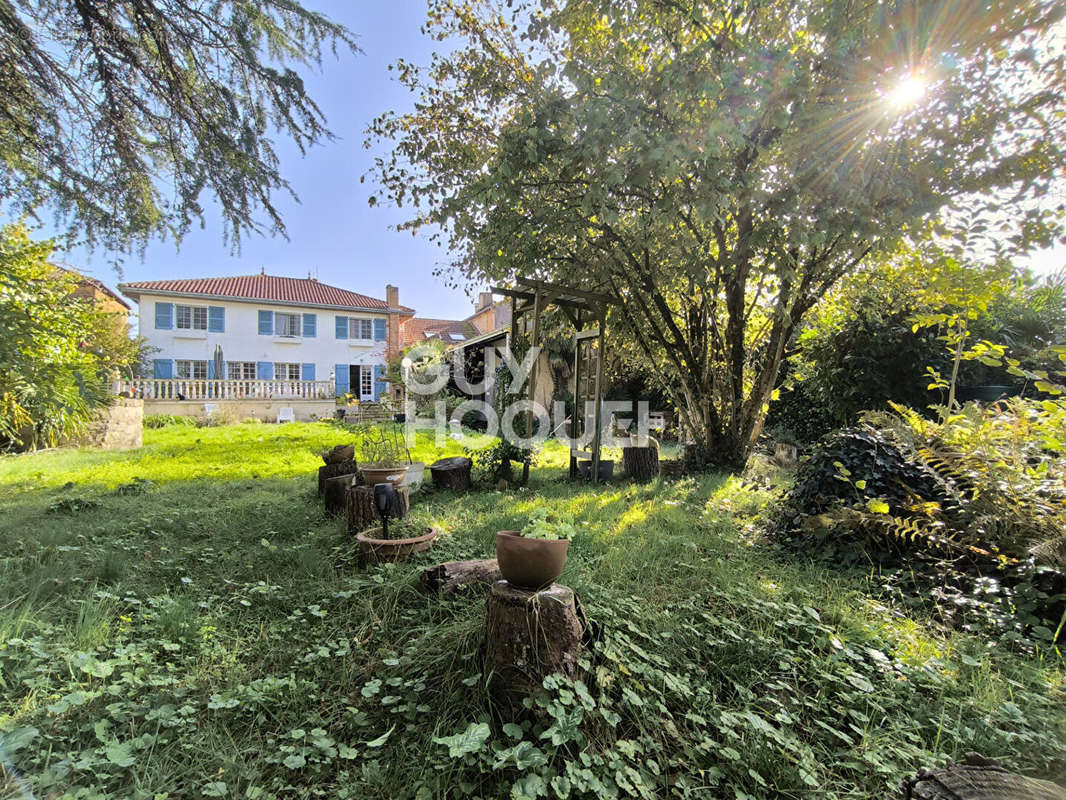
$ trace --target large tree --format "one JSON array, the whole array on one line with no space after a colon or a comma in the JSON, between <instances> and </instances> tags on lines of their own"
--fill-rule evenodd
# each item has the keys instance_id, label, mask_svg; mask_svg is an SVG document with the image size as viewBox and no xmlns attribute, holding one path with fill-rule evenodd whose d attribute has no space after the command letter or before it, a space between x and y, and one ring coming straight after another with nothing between
<instances>
[{"instance_id":1,"label":"large tree","mask_svg":"<svg viewBox=\"0 0 1066 800\"><path fill-rule=\"evenodd\" d=\"M435 58L426 72L401 61L398 75L419 98L412 113L386 113L373 122L369 137L395 141L392 155L378 160L375 172L388 200L415 207L409 227L440 226L440 236L456 255L453 276L481 280L526 274L613 292L622 301L612 319L613 337L633 340L642 366L654 375L681 411L687 433L707 462L738 469L751 453L788 342L811 306L872 251L939 217L945 207L966 197L972 211L985 196L1031 201L1063 166L1063 57L1047 48L1044 34L1062 13L1054 3L858 2L851 0L656 0L543 2L510 10L441 1L431 3L429 29L456 49ZM1052 209L1030 209L1013 244L1046 243L1055 233Z\"/></svg>"},{"instance_id":2,"label":"large tree","mask_svg":"<svg viewBox=\"0 0 1066 800\"><path fill-rule=\"evenodd\" d=\"M356 47L348 30L290 0L0 0L0 199L9 217L51 210L61 230L121 252L156 235L179 237L204 214L201 197L207 189L219 204L227 235L235 245L248 232L285 230L273 196L290 190L281 173L271 136L277 132L292 139L302 150L329 136L322 113L307 93L298 67L316 64L325 48Z\"/></svg>"}]
</instances>

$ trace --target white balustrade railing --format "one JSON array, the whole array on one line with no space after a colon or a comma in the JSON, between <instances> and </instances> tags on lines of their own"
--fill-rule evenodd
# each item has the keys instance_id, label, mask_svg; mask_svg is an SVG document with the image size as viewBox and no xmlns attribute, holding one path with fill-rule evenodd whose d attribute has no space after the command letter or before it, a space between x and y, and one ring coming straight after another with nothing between
<instances>
[{"instance_id":1,"label":"white balustrade railing","mask_svg":"<svg viewBox=\"0 0 1066 800\"><path fill-rule=\"evenodd\" d=\"M165 379L145 378L141 379L121 379L116 382L115 390L117 394L152 400L186 400L203 401L257 399L332 399L335 395L334 381L258 380L224 379L220 380L192 379Z\"/></svg>"}]
</instances>

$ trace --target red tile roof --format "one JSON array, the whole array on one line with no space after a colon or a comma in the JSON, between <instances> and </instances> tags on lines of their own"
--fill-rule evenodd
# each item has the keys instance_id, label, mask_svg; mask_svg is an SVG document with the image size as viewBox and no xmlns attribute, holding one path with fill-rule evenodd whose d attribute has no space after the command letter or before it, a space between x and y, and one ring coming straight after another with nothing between
<instances>
[{"instance_id":1,"label":"red tile roof","mask_svg":"<svg viewBox=\"0 0 1066 800\"><path fill-rule=\"evenodd\" d=\"M199 295L222 299L262 300L290 304L381 310L387 309L387 304L381 300L322 283L315 279L307 278L294 278L260 274L247 276L131 282L119 284L119 290L136 301L142 293L156 294Z\"/></svg>"},{"instance_id":2,"label":"red tile roof","mask_svg":"<svg viewBox=\"0 0 1066 800\"><path fill-rule=\"evenodd\" d=\"M403 322L401 326L402 336L402 346L406 348L418 342L428 339L441 339L446 345L474 337L479 332L466 320L446 320L414 317ZM462 339L453 338L453 334L458 334Z\"/></svg>"}]
</instances>

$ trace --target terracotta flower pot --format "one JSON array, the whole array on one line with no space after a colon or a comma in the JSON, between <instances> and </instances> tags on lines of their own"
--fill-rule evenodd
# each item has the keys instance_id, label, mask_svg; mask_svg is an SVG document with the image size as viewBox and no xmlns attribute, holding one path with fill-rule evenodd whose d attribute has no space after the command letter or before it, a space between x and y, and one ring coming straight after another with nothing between
<instances>
[{"instance_id":1,"label":"terracotta flower pot","mask_svg":"<svg viewBox=\"0 0 1066 800\"><path fill-rule=\"evenodd\" d=\"M379 483L391 483L398 488L403 485L404 479L408 469L408 465L399 465L390 467L360 467L360 472L363 476L366 485L371 487Z\"/></svg>"},{"instance_id":2,"label":"terracotta flower pot","mask_svg":"<svg viewBox=\"0 0 1066 800\"><path fill-rule=\"evenodd\" d=\"M552 540L524 538L518 531L498 531L496 543L497 560L501 574L512 585L520 588L536 590L551 585L562 572L568 553L569 539Z\"/></svg>"},{"instance_id":3,"label":"terracotta flower pot","mask_svg":"<svg viewBox=\"0 0 1066 800\"><path fill-rule=\"evenodd\" d=\"M394 561L401 560L414 553L429 549L439 533L438 529L434 527L428 528L425 534L415 537L396 539L381 539L382 530L379 526L360 533L356 537L361 553L367 562Z\"/></svg>"}]
</instances>

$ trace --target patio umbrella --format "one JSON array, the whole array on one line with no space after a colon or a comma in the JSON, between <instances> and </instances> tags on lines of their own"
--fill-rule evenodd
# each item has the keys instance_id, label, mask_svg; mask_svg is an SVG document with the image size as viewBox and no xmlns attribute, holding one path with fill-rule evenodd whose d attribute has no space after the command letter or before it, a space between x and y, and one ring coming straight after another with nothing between
<instances>
[{"instance_id":1,"label":"patio umbrella","mask_svg":"<svg viewBox=\"0 0 1066 800\"><path fill-rule=\"evenodd\" d=\"M221 345L216 345L213 358L214 374L215 379L221 379L225 378L225 364Z\"/></svg>"}]
</instances>

